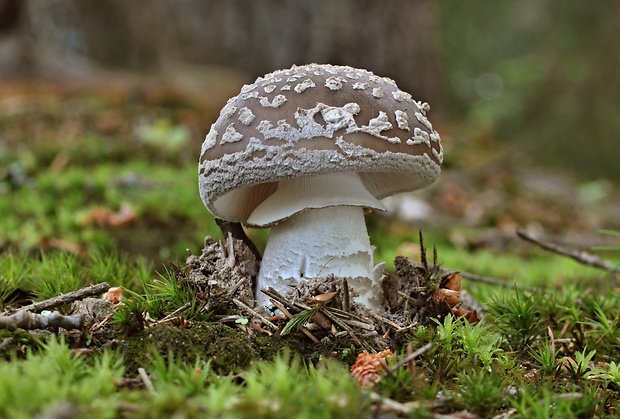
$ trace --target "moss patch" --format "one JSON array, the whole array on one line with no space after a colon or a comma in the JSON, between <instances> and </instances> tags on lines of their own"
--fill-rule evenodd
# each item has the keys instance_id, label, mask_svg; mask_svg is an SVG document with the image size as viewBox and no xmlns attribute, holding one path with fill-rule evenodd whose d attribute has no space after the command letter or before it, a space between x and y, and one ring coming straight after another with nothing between
<instances>
[{"instance_id":1,"label":"moss patch","mask_svg":"<svg viewBox=\"0 0 620 419\"><path fill-rule=\"evenodd\" d=\"M126 369L131 374L135 374L138 367L147 365L154 352L166 357L172 352L177 360L186 363L194 363L197 359L210 360L212 369L219 375L225 375L234 372L238 372L248 367L251 363L262 360L270 360L287 349L300 353L311 353L313 352L297 339L283 338L276 336L256 336L250 337L241 330L217 323L197 322L189 328L183 328L168 324L160 324L135 334L125 339L121 346L126 362Z\"/></svg>"}]
</instances>

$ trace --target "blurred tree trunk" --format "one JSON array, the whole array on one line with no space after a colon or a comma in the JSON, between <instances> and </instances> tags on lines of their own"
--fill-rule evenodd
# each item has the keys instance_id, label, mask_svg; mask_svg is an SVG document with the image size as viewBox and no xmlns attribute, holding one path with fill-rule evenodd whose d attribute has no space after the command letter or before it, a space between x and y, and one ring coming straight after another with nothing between
<instances>
[{"instance_id":1,"label":"blurred tree trunk","mask_svg":"<svg viewBox=\"0 0 620 419\"><path fill-rule=\"evenodd\" d=\"M235 67L255 77L277 69L310 62L343 64L370 69L379 75L394 78L401 88L411 92L416 98L431 101L436 97L437 63L436 18L434 2L430 0L393 0L386 2L367 0L256 0L143 0L139 1L109 0L102 2L83 0L59 1L39 0L30 4L30 14L33 26L47 40L55 38L59 43L76 42L75 35L79 34L79 41L89 57L109 67L145 69L159 69L178 62L194 64L223 65Z\"/></svg>"}]
</instances>

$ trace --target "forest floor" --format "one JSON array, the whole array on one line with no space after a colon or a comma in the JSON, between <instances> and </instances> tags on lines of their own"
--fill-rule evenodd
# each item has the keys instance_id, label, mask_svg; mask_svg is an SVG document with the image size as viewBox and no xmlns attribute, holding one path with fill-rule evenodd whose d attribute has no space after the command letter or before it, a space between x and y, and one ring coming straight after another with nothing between
<instances>
[{"instance_id":1,"label":"forest floor","mask_svg":"<svg viewBox=\"0 0 620 419\"><path fill-rule=\"evenodd\" d=\"M614 417L620 407L620 217L620 186L609 180L584 180L552 168L538 167L526 153L494 143L491 133L436 121L447 156L440 180L426 190L386 199L387 212L368 214L367 221L378 261L387 261L386 277L398 281L417 281L416 289L406 291L412 312L371 317L345 302L346 287L340 279L297 302L289 296L273 296L291 315L263 319L236 297L206 285L216 277L239 275L243 243L234 243L237 267L227 270L221 260L229 246L197 193L197 162L201 143L226 99L238 90L236 80L217 83L201 97L173 84L76 86L28 81L0 85L0 268L0 390L0 417L356 417L451 417L455 418ZM560 246L582 261L543 249L523 236ZM250 229L249 236L262 250L268 232ZM100 283L89 296L71 294Z\"/></svg>"}]
</instances>

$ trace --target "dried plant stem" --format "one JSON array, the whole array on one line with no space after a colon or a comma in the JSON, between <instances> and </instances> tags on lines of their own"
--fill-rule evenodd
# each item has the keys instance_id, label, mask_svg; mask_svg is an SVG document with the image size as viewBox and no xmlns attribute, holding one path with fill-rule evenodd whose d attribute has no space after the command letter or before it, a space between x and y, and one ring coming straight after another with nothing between
<instances>
[{"instance_id":1,"label":"dried plant stem","mask_svg":"<svg viewBox=\"0 0 620 419\"><path fill-rule=\"evenodd\" d=\"M620 266L614 264L608 261L602 259L590 253L566 248L552 243L544 242L522 229L518 229L517 232L518 237L528 242L535 244L543 249L565 256L569 257L584 265L595 267L603 270L616 273L620 273Z\"/></svg>"},{"instance_id":2,"label":"dried plant stem","mask_svg":"<svg viewBox=\"0 0 620 419\"><path fill-rule=\"evenodd\" d=\"M191 302L187 302L182 306L166 316L162 319L157 322L160 323L161 323L166 321L173 317L174 317L191 306L192 304Z\"/></svg>"},{"instance_id":3,"label":"dried plant stem","mask_svg":"<svg viewBox=\"0 0 620 419\"><path fill-rule=\"evenodd\" d=\"M284 305L289 309L293 309L295 308L293 304L289 302L280 294L272 288L271 287L266 290L265 289L261 289L260 291L268 296L272 299L279 302L279 303Z\"/></svg>"},{"instance_id":4,"label":"dried plant stem","mask_svg":"<svg viewBox=\"0 0 620 419\"><path fill-rule=\"evenodd\" d=\"M349 312L350 310L350 296L348 282L346 278L342 278L342 292L343 296L342 307L344 311Z\"/></svg>"},{"instance_id":5,"label":"dried plant stem","mask_svg":"<svg viewBox=\"0 0 620 419\"><path fill-rule=\"evenodd\" d=\"M139 366L138 371L139 375L145 387L149 392L153 394L155 393L155 389L148 374L144 368L140 367Z\"/></svg>"},{"instance_id":6,"label":"dried plant stem","mask_svg":"<svg viewBox=\"0 0 620 419\"><path fill-rule=\"evenodd\" d=\"M286 316L289 321L293 318L293 316L280 302L276 300L272 297L270 300L277 308L281 310L284 315ZM298 329L299 330L316 344L319 344L320 342L311 332L304 327L303 326Z\"/></svg>"},{"instance_id":7,"label":"dried plant stem","mask_svg":"<svg viewBox=\"0 0 620 419\"><path fill-rule=\"evenodd\" d=\"M329 313L326 309L321 312L330 320L348 332L349 336L355 341L355 343L364 348L365 350L374 352L374 349L367 344L363 341L358 338L351 327L345 323L337 316L332 313Z\"/></svg>"},{"instance_id":8,"label":"dried plant stem","mask_svg":"<svg viewBox=\"0 0 620 419\"><path fill-rule=\"evenodd\" d=\"M40 302L36 302L26 306L20 307L19 311L39 312L53 308L92 296L102 294L108 290L110 286L106 281L98 284L89 286L84 288L45 300Z\"/></svg>"},{"instance_id":9,"label":"dried plant stem","mask_svg":"<svg viewBox=\"0 0 620 419\"><path fill-rule=\"evenodd\" d=\"M511 283L498 279L490 277L484 276L462 271L458 271L461 277L472 281L501 287L506 288L514 288L516 284ZM524 286L520 286L520 288L528 292L534 292L541 289L539 288Z\"/></svg>"},{"instance_id":10,"label":"dried plant stem","mask_svg":"<svg viewBox=\"0 0 620 419\"><path fill-rule=\"evenodd\" d=\"M390 372L394 373L393 372L400 368L404 365L409 363L409 362L414 360L414 359L430 349L432 347L432 343L428 343L410 354L407 355L400 360L390 368Z\"/></svg>"},{"instance_id":11,"label":"dried plant stem","mask_svg":"<svg viewBox=\"0 0 620 419\"><path fill-rule=\"evenodd\" d=\"M240 308L247 311L261 320L261 322L273 329L278 331L278 327L263 316L239 300L237 299L233 299L233 302Z\"/></svg>"},{"instance_id":12,"label":"dried plant stem","mask_svg":"<svg viewBox=\"0 0 620 419\"><path fill-rule=\"evenodd\" d=\"M373 313L369 313L369 315L373 318L386 324L390 326L394 329L394 331L398 333L409 329L411 326L407 327L403 327L392 321L386 318L380 316Z\"/></svg>"}]
</instances>

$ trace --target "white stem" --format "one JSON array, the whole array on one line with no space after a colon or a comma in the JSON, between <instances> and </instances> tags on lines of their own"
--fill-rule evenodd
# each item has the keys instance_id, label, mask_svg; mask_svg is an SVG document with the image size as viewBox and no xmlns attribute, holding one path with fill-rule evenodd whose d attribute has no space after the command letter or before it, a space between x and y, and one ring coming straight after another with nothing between
<instances>
[{"instance_id":1,"label":"white stem","mask_svg":"<svg viewBox=\"0 0 620 419\"><path fill-rule=\"evenodd\" d=\"M384 263L375 266L373 262L373 247L370 243L365 224L363 207L349 206L330 206L332 207L306 209L273 226L261 264L257 286L257 305L269 307L268 297L258 290L272 287L281 293L286 293L301 280L330 274L350 278L349 285L360 294L357 301L371 309L380 309L382 301L382 292L379 283Z\"/></svg>"}]
</instances>

